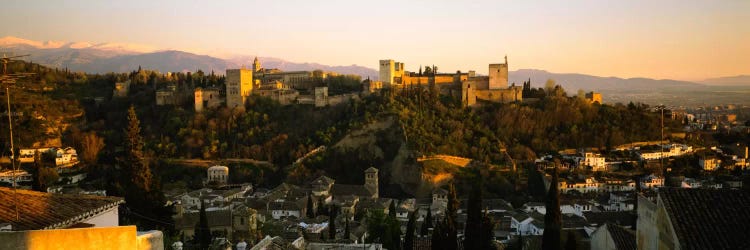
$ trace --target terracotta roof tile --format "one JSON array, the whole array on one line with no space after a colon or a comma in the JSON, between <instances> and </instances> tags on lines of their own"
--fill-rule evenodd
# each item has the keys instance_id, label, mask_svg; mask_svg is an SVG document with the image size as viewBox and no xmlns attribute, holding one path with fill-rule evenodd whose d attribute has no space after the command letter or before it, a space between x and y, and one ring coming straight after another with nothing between
<instances>
[{"instance_id":1,"label":"terracotta roof tile","mask_svg":"<svg viewBox=\"0 0 750 250\"><path fill-rule=\"evenodd\" d=\"M110 197L89 195L55 194L25 190L17 190L14 196L14 190L9 188L0 187L0 222L5 222L13 224L13 230L37 230L44 229L65 228L84 221L112 208L124 203L124 199L119 197ZM15 201L18 201L19 220L16 222L15 205Z\"/></svg>"},{"instance_id":2,"label":"terracotta roof tile","mask_svg":"<svg viewBox=\"0 0 750 250\"><path fill-rule=\"evenodd\" d=\"M637 249L635 233L633 231L629 230L617 225L611 224L607 224L607 229L615 244L617 250L633 250Z\"/></svg>"},{"instance_id":3,"label":"terracotta roof tile","mask_svg":"<svg viewBox=\"0 0 750 250\"><path fill-rule=\"evenodd\" d=\"M740 190L689 189L685 188L661 188L658 192L661 201L669 216L681 247L685 249L750 249L750 244L747 240L750 235L750 193Z\"/></svg>"}]
</instances>

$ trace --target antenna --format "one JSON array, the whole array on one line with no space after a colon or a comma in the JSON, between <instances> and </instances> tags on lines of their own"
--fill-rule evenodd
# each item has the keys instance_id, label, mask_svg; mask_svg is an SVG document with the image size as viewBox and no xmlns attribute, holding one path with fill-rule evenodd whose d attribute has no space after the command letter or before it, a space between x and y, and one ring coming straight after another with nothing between
<instances>
[{"instance_id":1,"label":"antenna","mask_svg":"<svg viewBox=\"0 0 750 250\"><path fill-rule=\"evenodd\" d=\"M3 69L2 76L0 76L0 83L7 83L6 87L7 107L7 112L9 124L10 145L11 153L11 159L10 159L12 167L11 175L12 181L12 187L14 191L14 205L15 209L16 221L20 221L20 216L19 212L17 194L16 171L18 171L15 162L16 161L12 128L12 118L10 104L10 84L15 82L18 79L30 75L29 73L13 74L7 74L7 64L12 61L13 58L17 58L24 57L30 55L6 56L4 53L3 56L0 60L3 65Z\"/></svg>"}]
</instances>

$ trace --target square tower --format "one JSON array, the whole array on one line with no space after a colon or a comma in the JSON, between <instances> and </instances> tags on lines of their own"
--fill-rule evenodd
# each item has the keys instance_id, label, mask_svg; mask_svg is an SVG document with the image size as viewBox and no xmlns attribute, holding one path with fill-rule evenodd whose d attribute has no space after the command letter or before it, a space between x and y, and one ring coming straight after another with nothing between
<instances>
[{"instance_id":1,"label":"square tower","mask_svg":"<svg viewBox=\"0 0 750 250\"><path fill-rule=\"evenodd\" d=\"M398 77L402 77L404 73L404 64L400 62L396 62L390 58L385 60L380 60L379 73L379 80L385 83L390 84L394 84L394 78Z\"/></svg>"},{"instance_id":2,"label":"square tower","mask_svg":"<svg viewBox=\"0 0 750 250\"><path fill-rule=\"evenodd\" d=\"M225 82L226 88L226 97L227 107L231 108L238 107L244 107L245 102L247 98L251 94L253 87L253 74L252 70L244 69L226 69L226 78Z\"/></svg>"},{"instance_id":3,"label":"square tower","mask_svg":"<svg viewBox=\"0 0 750 250\"><path fill-rule=\"evenodd\" d=\"M509 87L508 82L508 70L507 55L505 58L505 63L501 64L489 64L489 89L493 90L496 89L500 89Z\"/></svg>"},{"instance_id":4,"label":"square tower","mask_svg":"<svg viewBox=\"0 0 750 250\"><path fill-rule=\"evenodd\" d=\"M374 168L375 167L371 167L365 170L365 183L364 187L371 191L373 194L373 198L379 198L379 194L378 169Z\"/></svg>"}]
</instances>

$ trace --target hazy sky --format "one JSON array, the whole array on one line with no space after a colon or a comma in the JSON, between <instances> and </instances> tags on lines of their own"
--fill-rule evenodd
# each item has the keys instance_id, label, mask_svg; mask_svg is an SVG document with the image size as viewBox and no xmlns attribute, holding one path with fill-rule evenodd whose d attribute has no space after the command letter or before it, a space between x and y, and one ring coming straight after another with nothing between
<instances>
[{"instance_id":1,"label":"hazy sky","mask_svg":"<svg viewBox=\"0 0 750 250\"><path fill-rule=\"evenodd\" d=\"M474 69L486 74L488 64L502 62L504 55L508 54L510 69L533 68L562 73L573 72L603 76L669 78L687 80L700 80L708 77L750 74L750 0L694 1L681 0L571 1L392 1L388 0L370 1L349 0L341 1L310 0L294 1L124 1L55 1L5 0L0 3L0 36L14 36L34 40L48 40L133 43L213 55L241 54L277 57L296 62L315 62L332 65L358 65L377 68L379 59L391 58L405 63L407 70L416 71L419 65L434 64L443 72Z\"/></svg>"}]
</instances>

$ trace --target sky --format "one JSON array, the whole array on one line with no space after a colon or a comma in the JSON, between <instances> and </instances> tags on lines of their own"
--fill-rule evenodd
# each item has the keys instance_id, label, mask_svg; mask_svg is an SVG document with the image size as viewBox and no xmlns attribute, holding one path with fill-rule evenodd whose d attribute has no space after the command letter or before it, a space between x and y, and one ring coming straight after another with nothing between
<instances>
[{"instance_id":1,"label":"sky","mask_svg":"<svg viewBox=\"0 0 750 250\"><path fill-rule=\"evenodd\" d=\"M721 76L750 75L750 0L699 1L685 0L639 0L617 1L584 0L570 1L461 1L423 0L335 1L331 0L217 1L75 1L3 0L0 4L0 37L14 36L32 40L83 41L94 43L112 42L150 45L162 49L174 49L223 57L234 55L254 55L280 58L295 62L313 62L331 65L359 65L377 69L379 59L392 59L405 63L407 71L418 71L419 65L437 65L440 72L449 72L474 70L485 74L489 63L503 63L503 56L508 56L510 70L533 68L559 73L580 73L600 76L643 77L662 79L695 80Z\"/></svg>"}]
</instances>

